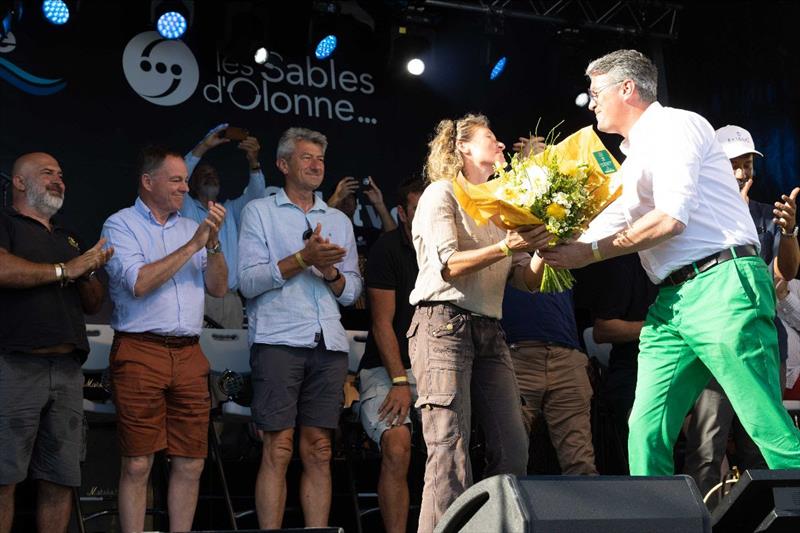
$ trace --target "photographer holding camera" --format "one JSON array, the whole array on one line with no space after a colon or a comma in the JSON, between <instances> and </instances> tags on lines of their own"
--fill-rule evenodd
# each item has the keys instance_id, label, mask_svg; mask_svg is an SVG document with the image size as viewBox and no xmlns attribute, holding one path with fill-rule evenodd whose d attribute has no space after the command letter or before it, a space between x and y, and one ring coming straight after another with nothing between
<instances>
[{"instance_id":1,"label":"photographer holding camera","mask_svg":"<svg viewBox=\"0 0 800 533\"><path fill-rule=\"evenodd\" d=\"M219 194L221 181L216 169L212 165L200 162L206 152L220 145L234 141L238 142L237 147L245 153L249 169L249 179L248 184L240 196L226 200L223 204L226 210L225 221L220 231L220 247L228 264L228 292L223 298L217 298L206 293L205 304L205 316L217 325L227 328L240 329L243 323L242 301L238 294L238 230L240 226L242 209L249 201L264 197L266 192L265 178L258 159L260 148L258 140L242 128L230 127L226 124L220 124L208 132L204 138L184 157L190 176L190 197L185 200L180 214L201 223L208 215L207 206L209 201L217 202Z\"/></svg>"},{"instance_id":2,"label":"photographer holding camera","mask_svg":"<svg viewBox=\"0 0 800 533\"><path fill-rule=\"evenodd\" d=\"M360 272L363 278L366 273L366 263L370 247L383 233L396 229L397 225L385 205L382 193L371 176L359 179L349 176L341 179L338 183L334 192L328 200L326 204L343 212L353 223ZM346 329L369 330L369 317L366 311L366 295L362 294L349 309L342 309L342 320ZM381 220L381 228L374 227L369 211L361 202L369 202ZM360 210L360 224L356 223L355 214Z\"/></svg>"}]
</instances>

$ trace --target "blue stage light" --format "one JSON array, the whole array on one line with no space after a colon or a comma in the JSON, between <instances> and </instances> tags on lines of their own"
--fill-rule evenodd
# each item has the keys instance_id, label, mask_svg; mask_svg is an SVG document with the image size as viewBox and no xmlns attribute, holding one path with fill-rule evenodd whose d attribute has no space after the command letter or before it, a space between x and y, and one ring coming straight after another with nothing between
<instances>
[{"instance_id":1,"label":"blue stage light","mask_svg":"<svg viewBox=\"0 0 800 533\"><path fill-rule=\"evenodd\" d=\"M58 25L62 25L66 23L70 16L69 6L62 0L44 0L42 7L43 12L46 19L53 24Z\"/></svg>"},{"instance_id":2,"label":"blue stage light","mask_svg":"<svg viewBox=\"0 0 800 533\"><path fill-rule=\"evenodd\" d=\"M159 34L166 39L177 39L185 34L187 27L187 23L186 19L182 14L175 11L170 11L161 15L157 21L157 29Z\"/></svg>"},{"instance_id":3,"label":"blue stage light","mask_svg":"<svg viewBox=\"0 0 800 533\"><path fill-rule=\"evenodd\" d=\"M490 73L490 80L494 80L498 78L503 72L507 62L507 58L503 55L496 63L493 67Z\"/></svg>"},{"instance_id":4,"label":"blue stage light","mask_svg":"<svg viewBox=\"0 0 800 533\"><path fill-rule=\"evenodd\" d=\"M315 50L315 54L316 58L320 60L325 59L331 56L337 47L338 41L336 35L329 35L320 40Z\"/></svg>"}]
</instances>

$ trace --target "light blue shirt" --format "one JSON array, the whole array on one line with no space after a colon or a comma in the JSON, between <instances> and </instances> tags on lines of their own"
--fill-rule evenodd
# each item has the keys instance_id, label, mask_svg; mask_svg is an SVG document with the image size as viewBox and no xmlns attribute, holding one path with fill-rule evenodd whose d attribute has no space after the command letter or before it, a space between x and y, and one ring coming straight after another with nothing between
<instances>
[{"instance_id":1,"label":"light blue shirt","mask_svg":"<svg viewBox=\"0 0 800 533\"><path fill-rule=\"evenodd\" d=\"M228 287L232 292L238 288L238 228L240 227L242 210L247 203L255 199L264 197L266 193L265 178L261 170L250 171L250 177L248 185L239 197L227 200L223 204L226 212L222 227L219 233L220 245L228 267ZM208 210L206 205L187 194L180 212L182 215L200 223L208 216ZM190 152L184 158L190 177L201 159Z\"/></svg>"},{"instance_id":2,"label":"light blue shirt","mask_svg":"<svg viewBox=\"0 0 800 533\"><path fill-rule=\"evenodd\" d=\"M290 201L283 188L276 195L251 202L244 208L239 243L239 269L240 291L247 299L248 332L250 344L271 344L310 348L316 346L315 336L322 331L327 350L349 352L349 345L346 333L341 323L338 305L351 305L361 293L363 284L359 271L355 240L351 221L340 211L330 207L316 195L314 206L306 213ZM343 261L336 265L346 282L340 297L336 297L328 285L314 269L310 268L286 280L282 276L278 265L279 261L296 253L305 246L301 235L309 228L315 229L317 223L321 223L323 236L347 250Z\"/></svg>"},{"instance_id":3,"label":"light blue shirt","mask_svg":"<svg viewBox=\"0 0 800 533\"><path fill-rule=\"evenodd\" d=\"M165 257L184 245L191 239L199 226L196 222L177 213L170 215L165 224L161 225L140 197L133 206L119 211L108 218L103 226L102 235L114 249L114 254L105 267L109 277L109 292L114 305L111 321L113 330L128 332L150 332L165 335L198 336L201 332L204 312L204 273L208 264L205 246L180 268L173 277L147 295L138 298L134 296L134 288L141 268Z\"/></svg>"}]
</instances>

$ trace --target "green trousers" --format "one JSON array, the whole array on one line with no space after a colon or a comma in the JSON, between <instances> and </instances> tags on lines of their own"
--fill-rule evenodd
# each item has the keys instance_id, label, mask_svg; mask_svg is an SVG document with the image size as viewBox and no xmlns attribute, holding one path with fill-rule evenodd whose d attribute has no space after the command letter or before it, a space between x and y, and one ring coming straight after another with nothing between
<instances>
[{"instance_id":1,"label":"green trousers","mask_svg":"<svg viewBox=\"0 0 800 533\"><path fill-rule=\"evenodd\" d=\"M650 309L641 333L636 394L629 422L629 459L631 475L670 475L674 473L673 448L685 416L713 374L726 393L743 426L760 449L769 467L773 469L800 468L800 431L794 427L781 401L777 336L773 321L775 310L774 290L768 268L760 257L746 257L727 261L678 286L661 288L656 300Z\"/></svg>"}]
</instances>

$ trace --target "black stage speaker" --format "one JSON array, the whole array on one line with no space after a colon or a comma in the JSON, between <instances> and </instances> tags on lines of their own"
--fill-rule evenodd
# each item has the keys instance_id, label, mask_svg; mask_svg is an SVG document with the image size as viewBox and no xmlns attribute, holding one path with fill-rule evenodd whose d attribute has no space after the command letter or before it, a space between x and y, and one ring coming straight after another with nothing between
<instances>
[{"instance_id":1,"label":"black stage speaker","mask_svg":"<svg viewBox=\"0 0 800 533\"><path fill-rule=\"evenodd\" d=\"M721 502L712 514L713 533L744 532L790 532L795 533L800 532L800 470L749 470L744 472L729 494Z\"/></svg>"},{"instance_id":2,"label":"black stage speaker","mask_svg":"<svg viewBox=\"0 0 800 533\"><path fill-rule=\"evenodd\" d=\"M521 478L509 475L499 475L479 482L464 492L449 508L436 527L436 533L475 532L498 532L595 533L622 532L672 533L711 532L711 521L709 513L693 480L687 476L653 477L606 476L536 476Z\"/></svg>"}]
</instances>

